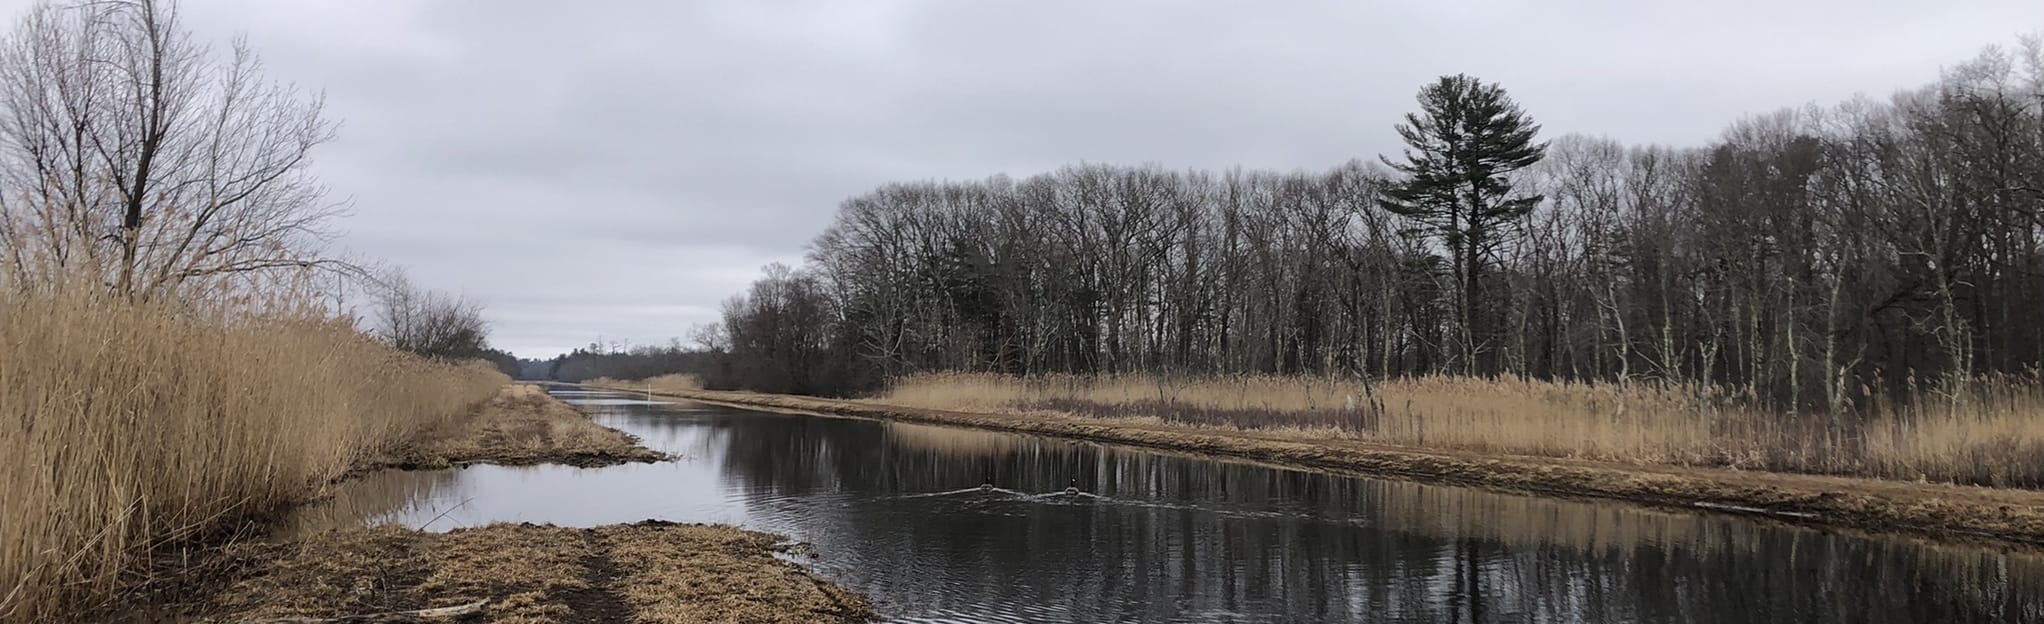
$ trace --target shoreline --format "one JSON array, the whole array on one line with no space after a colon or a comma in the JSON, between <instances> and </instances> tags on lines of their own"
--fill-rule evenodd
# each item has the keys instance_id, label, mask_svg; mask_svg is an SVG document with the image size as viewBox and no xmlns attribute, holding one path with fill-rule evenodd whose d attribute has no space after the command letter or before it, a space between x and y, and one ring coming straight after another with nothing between
<instances>
[{"instance_id":1,"label":"shoreline","mask_svg":"<svg viewBox=\"0 0 2044 624\"><path fill-rule=\"evenodd\" d=\"M147 582L124 591L143 612L115 616L116 621L268 622L278 624L372 621L509 621L568 624L648 619L677 622L868 622L878 618L866 598L816 575L790 558L791 547L781 536L724 525L675 523L654 519L584 528L505 522L441 531L395 526L360 526L289 536L276 524L356 478L383 470L436 471L482 464L520 466L547 464L589 468L672 460L672 456L645 447L630 434L594 423L586 413L528 383L513 383L449 427L427 432L404 447L362 459L310 497L213 545L195 547L176 561L163 561Z\"/></svg>"},{"instance_id":2,"label":"shoreline","mask_svg":"<svg viewBox=\"0 0 2044 624\"><path fill-rule=\"evenodd\" d=\"M1906 534L1942 540L2044 549L2044 491L1704 467L1633 464L1397 446L1353 440L1315 440L1269 432L1127 422L1050 415L962 412L903 407L862 401L742 392L658 390L599 384L563 384L612 391L648 394L740 408L898 421L1018 433L1256 462L1288 468L1477 488L1558 498L1610 500L1667 509L1741 515L1801 526L1837 528L1876 534Z\"/></svg>"},{"instance_id":3,"label":"shoreline","mask_svg":"<svg viewBox=\"0 0 2044 624\"><path fill-rule=\"evenodd\" d=\"M669 455L644 447L635 436L597 424L579 409L549 395L537 384L517 382L507 385L464 418L446 427L424 432L404 446L378 455L358 459L336 482L386 469L411 470L436 470L480 464L511 466L554 464L592 468L634 463L653 463L670 459Z\"/></svg>"},{"instance_id":4,"label":"shoreline","mask_svg":"<svg viewBox=\"0 0 2044 624\"><path fill-rule=\"evenodd\" d=\"M181 621L286 624L423 621L509 621L530 624L592 624L624 621L797 623L818 622L863 623L878 619L869 601L789 560L798 548L777 535L727 526L648 521L581 528L525 523L500 523L436 532L392 526L329 531L290 541L253 541L227 545L201 565L208 580L185 579L184 592L199 591L204 598L169 607Z\"/></svg>"}]
</instances>

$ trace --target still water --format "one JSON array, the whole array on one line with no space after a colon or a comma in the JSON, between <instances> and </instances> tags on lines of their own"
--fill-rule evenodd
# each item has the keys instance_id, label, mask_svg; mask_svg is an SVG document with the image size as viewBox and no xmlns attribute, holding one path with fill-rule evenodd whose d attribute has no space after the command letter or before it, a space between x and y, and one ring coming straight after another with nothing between
<instances>
[{"instance_id":1,"label":"still water","mask_svg":"<svg viewBox=\"0 0 2044 624\"><path fill-rule=\"evenodd\" d=\"M869 598L895 622L2044 622L2044 556L1789 528L1728 516L1660 512L1624 505L1565 501L1311 473L1028 436L885 422L755 412L681 402L642 401L629 394L554 390L605 425L632 432L652 447L682 456L675 462L602 468L484 466L438 472L387 472L349 484L331 504L307 510L300 530L388 521L439 530L504 521L586 526L651 519L723 523L779 533L816 546L806 565Z\"/></svg>"}]
</instances>

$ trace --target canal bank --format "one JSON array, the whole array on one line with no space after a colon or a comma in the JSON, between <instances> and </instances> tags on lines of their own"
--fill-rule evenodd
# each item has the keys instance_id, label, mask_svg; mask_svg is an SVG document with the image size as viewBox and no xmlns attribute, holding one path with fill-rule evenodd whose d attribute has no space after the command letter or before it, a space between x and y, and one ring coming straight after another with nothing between
<instances>
[{"instance_id":1,"label":"canal bank","mask_svg":"<svg viewBox=\"0 0 2044 624\"><path fill-rule=\"evenodd\" d=\"M772 534L713 524L687 524L648 519L585 527L496 522L456 528L332 520L337 499L355 498L364 481L455 473L471 467L557 467L580 471L673 460L673 455L645 447L636 436L604 426L531 384L508 385L470 416L364 460L310 503L287 515L266 536L231 540L187 561L162 562L154 577L131 592L146 609L108 608L114 617L153 621L252 622L307 624L335 622L474 621L556 624L619 622L703 623L864 622L875 617L866 599L812 575L790 554L804 547Z\"/></svg>"},{"instance_id":2,"label":"canal bank","mask_svg":"<svg viewBox=\"0 0 2044 624\"><path fill-rule=\"evenodd\" d=\"M539 385L520 383L506 386L468 418L423 433L401 446L359 460L343 479L387 469L411 470L452 468L478 464L515 465L557 464L584 467L600 467L631 463L648 463L668 459L668 455L645 447L632 435L596 424L585 415L549 395Z\"/></svg>"},{"instance_id":3,"label":"canal bank","mask_svg":"<svg viewBox=\"0 0 2044 624\"><path fill-rule=\"evenodd\" d=\"M586 528L500 523L441 532L392 526L326 531L288 542L257 541L232 545L206 564L206 571L230 579L188 610L200 621L287 623L446 621L536 624L602 624L620 622L805 624L815 622L864 622L874 618L870 605L861 597L811 575L798 564L779 558L792 547L773 535L725 526L646 521Z\"/></svg>"},{"instance_id":4,"label":"canal bank","mask_svg":"<svg viewBox=\"0 0 2044 624\"><path fill-rule=\"evenodd\" d=\"M307 510L305 530L383 523L446 532L503 523L529 523L583 529L647 520L728 525L779 535L808 546L787 555L815 577L866 597L888 621L901 623L1116 622L1421 622L1462 621L1676 623L1771 621L1844 622L1996 622L2044 620L2044 555L2022 550L1792 526L1750 517L1349 476L1333 470L1298 470L1130 446L884 420L779 413L622 393L553 388L553 395L677 460L589 469L553 465L378 473L344 485L329 504Z\"/></svg>"},{"instance_id":5,"label":"canal bank","mask_svg":"<svg viewBox=\"0 0 2044 624\"><path fill-rule=\"evenodd\" d=\"M1678 466L1619 464L1556 458L1496 455L1393 446L1291 433L1196 427L1150 421L1108 420L1050 414L985 414L900 407L863 401L738 392L673 390L648 393L645 389L613 385L595 387L739 407L963 427L1159 449L1291 467L1560 497L1616 500L1667 508L1754 516L1791 524L1883 533L1902 533L1955 542L1977 542L2034 549L2044 548L2044 491Z\"/></svg>"}]
</instances>

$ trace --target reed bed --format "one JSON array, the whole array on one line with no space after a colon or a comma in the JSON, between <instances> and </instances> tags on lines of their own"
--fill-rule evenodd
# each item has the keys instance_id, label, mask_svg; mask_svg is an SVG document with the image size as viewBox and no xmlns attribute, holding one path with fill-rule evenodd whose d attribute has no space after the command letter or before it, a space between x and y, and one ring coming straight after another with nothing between
<instances>
[{"instance_id":1,"label":"reed bed","mask_svg":"<svg viewBox=\"0 0 2044 624\"><path fill-rule=\"evenodd\" d=\"M692 374L676 373L635 380L620 380L609 378L599 378L588 381L589 385L595 386L641 390L658 393L663 392L691 392L704 390L698 377Z\"/></svg>"},{"instance_id":2,"label":"reed bed","mask_svg":"<svg viewBox=\"0 0 2044 624\"><path fill-rule=\"evenodd\" d=\"M207 542L248 521L267 519L344 472L356 458L386 451L421 429L444 424L489 397L508 379L483 364L462 365L434 362L400 353L317 311L284 304L240 301L206 307L137 303L89 288L11 289L0 297L0 478L0 623L70 620L116 601L121 587L181 553L180 548Z\"/></svg>"},{"instance_id":3,"label":"reed bed","mask_svg":"<svg viewBox=\"0 0 2044 624\"><path fill-rule=\"evenodd\" d=\"M2044 486L2044 382L2017 376L1982 378L1894 403L1880 402L1840 417L1782 414L1708 387L1670 382L1599 383L1427 376L1376 381L1367 386L1355 380L1296 376L1245 376L1177 378L1144 375L1015 377L985 374L922 374L903 379L874 402L920 408L988 412L1047 412L1090 417L1152 419L1209 427L1292 430L1304 435L1356 439L1418 447L1649 464L1697 465L2019 487Z\"/></svg>"}]
</instances>

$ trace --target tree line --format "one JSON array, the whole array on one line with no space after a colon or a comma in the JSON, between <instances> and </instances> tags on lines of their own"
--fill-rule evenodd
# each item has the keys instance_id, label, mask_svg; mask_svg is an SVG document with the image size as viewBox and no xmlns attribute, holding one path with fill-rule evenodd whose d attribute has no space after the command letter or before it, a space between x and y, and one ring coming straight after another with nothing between
<instances>
[{"instance_id":1,"label":"tree line","mask_svg":"<svg viewBox=\"0 0 2044 624\"><path fill-rule=\"evenodd\" d=\"M665 345L607 345L596 343L547 360L526 360L523 378L538 378L578 383L599 378L630 380L670 374L702 374L710 370L713 354L701 348L684 346L677 340Z\"/></svg>"},{"instance_id":2,"label":"tree line","mask_svg":"<svg viewBox=\"0 0 2044 624\"><path fill-rule=\"evenodd\" d=\"M1579 134L1536 143L1537 125L1498 86L1454 76L1421 90L1421 109L1398 127L1409 148L1403 157L1348 163L1323 171L1174 171L1154 166L1076 165L1023 179L893 183L845 201L800 270L777 266L724 308L726 386L833 394L861 393L904 373L947 369L1007 373L1324 374L1372 377L1444 373L1578 380L1674 380L1730 389L1783 407L1844 410L1878 388L2032 370L2044 361L2044 258L2038 250L2044 203L2044 55L2034 37L2016 50L1991 48L1927 87L1832 106L1791 109L1740 120L1703 147L1635 146Z\"/></svg>"}]
</instances>

